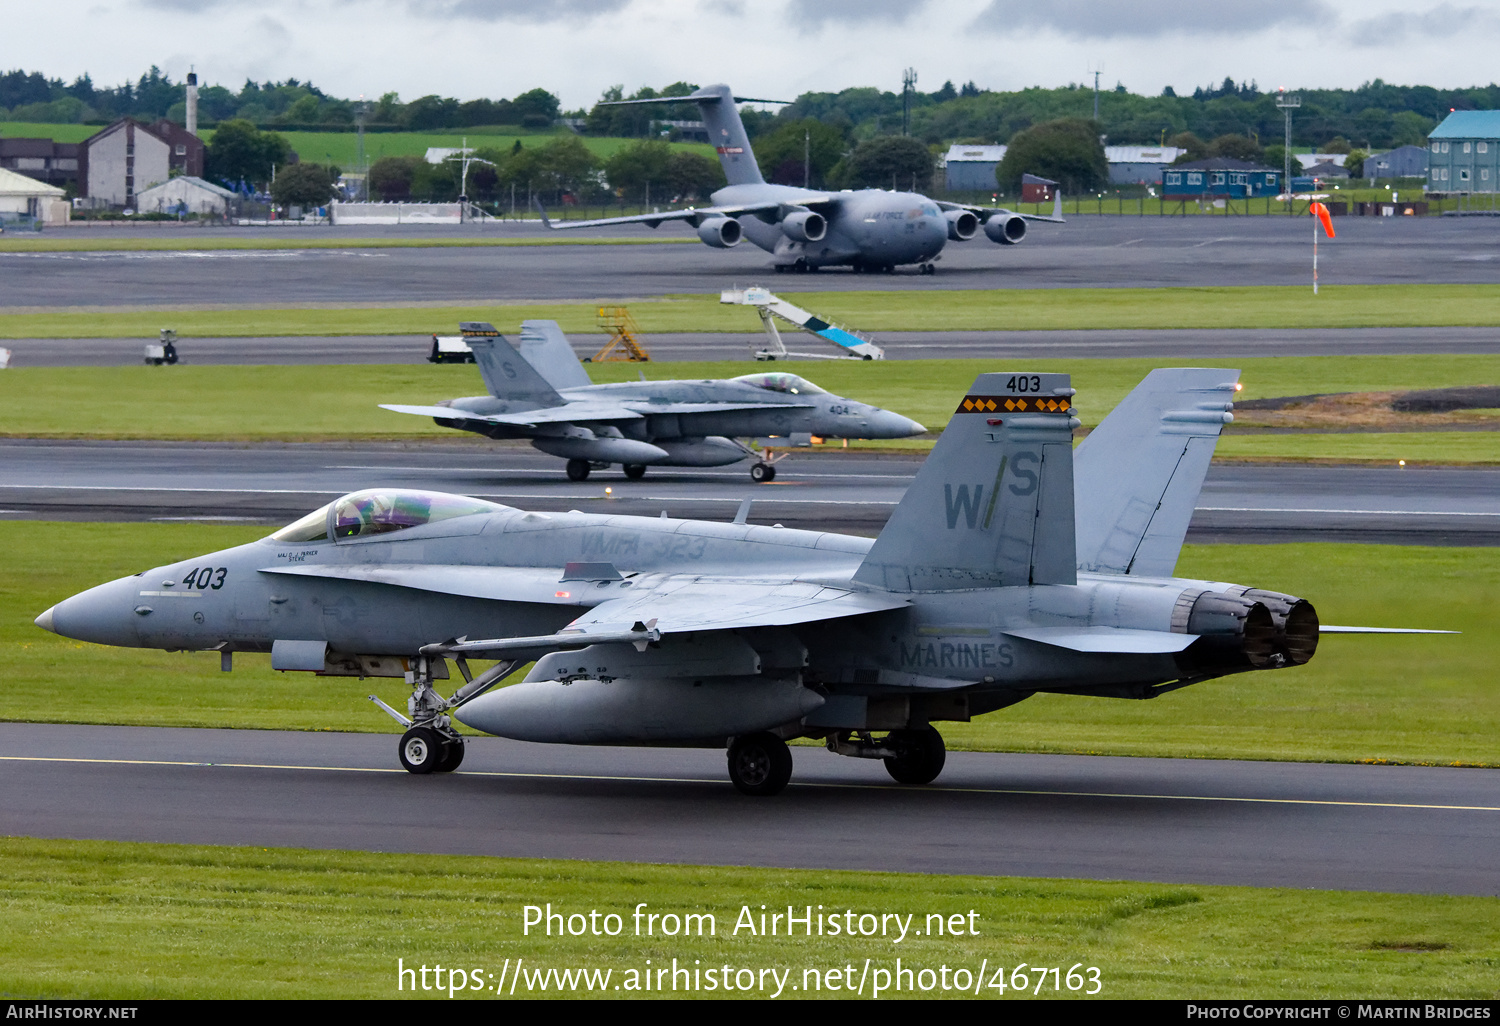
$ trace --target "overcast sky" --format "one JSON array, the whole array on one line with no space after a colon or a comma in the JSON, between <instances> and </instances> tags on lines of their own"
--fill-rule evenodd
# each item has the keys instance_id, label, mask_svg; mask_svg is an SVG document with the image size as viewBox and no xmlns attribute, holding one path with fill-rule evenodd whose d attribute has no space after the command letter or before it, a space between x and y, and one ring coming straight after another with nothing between
<instances>
[{"instance_id":1,"label":"overcast sky","mask_svg":"<svg viewBox=\"0 0 1500 1026\"><path fill-rule=\"evenodd\" d=\"M741 95L789 100L805 91L870 85L898 92L903 68L916 68L921 91L935 91L946 80L1000 90L1084 82L1099 68L1103 89L1122 83L1131 91L1155 95L1167 84L1181 92L1231 76L1267 87L1353 87L1369 79L1447 87L1486 84L1495 78L1495 54L1500 51L1500 0L1435 4L1427 0L1313 0L1225 3L1208 0L640 0L107 0L0 0L11 45L0 48L5 68L20 67L69 80L86 71L102 86L133 78L154 63L178 80L195 64L202 82L238 88L245 79L307 79L333 95L352 97L396 90L404 100L431 93L463 99L509 97L538 85L558 94L566 108L587 107L611 85L659 87L673 81L727 82Z\"/></svg>"}]
</instances>

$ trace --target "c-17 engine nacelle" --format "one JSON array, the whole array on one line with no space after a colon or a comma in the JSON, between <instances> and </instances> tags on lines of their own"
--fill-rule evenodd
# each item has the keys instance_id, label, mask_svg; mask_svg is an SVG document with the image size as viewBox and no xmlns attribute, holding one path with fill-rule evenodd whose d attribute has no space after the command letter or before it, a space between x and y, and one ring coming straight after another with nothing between
<instances>
[{"instance_id":1,"label":"c-17 engine nacelle","mask_svg":"<svg viewBox=\"0 0 1500 1026\"><path fill-rule=\"evenodd\" d=\"M989 218L984 224L984 233L993 241L1000 244L1011 245L1020 243L1025 237L1027 230L1026 220L1018 215L1001 215L997 214Z\"/></svg>"},{"instance_id":2,"label":"c-17 engine nacelle","mask_svg":"<svg viewBox=\"0 0 1500 1026\"><path fill-rule=\"evenodd\" d=\"M799 211L788 214L779 224L784 234L795 242L814 243L822 240L827 234L827 220L820 214L813 211Z\"/></svg>"},{"instance_id":3,"label":"c-17 engine nacelle","mask_svg":"<svg viewBox=\"0 0 1500 1026\"><path fill-rule=\"evenodd\" d=\"M697 234L704 243L714 248L728 249L736 245L742 240L742 228L738 220L729 217L717 216L706 219L697 226Z\"/></svg>"},{"instance_id":4,"label":"c-17 engine nacelle","mask_svg":"<svg viewBox=\"0 0 1500 1026\"><path fill-rule=\"evenodd\" d=\"M977 232L979 228L979 220L973 212L966 210L950 210L946 212L948 240L953 241L966 241L972 238Z\"/></svg>"}]
</instances>

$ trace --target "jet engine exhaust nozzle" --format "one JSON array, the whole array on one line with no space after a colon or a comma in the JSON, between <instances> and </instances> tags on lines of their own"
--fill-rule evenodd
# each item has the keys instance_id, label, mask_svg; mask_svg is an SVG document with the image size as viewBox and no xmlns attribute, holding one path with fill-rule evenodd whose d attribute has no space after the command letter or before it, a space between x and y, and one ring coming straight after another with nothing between
<instances>
[{"instance_id":1,"label":"jet engine exhaust nozzle","mask_svg":"<svg viewBox=\"0 0 1500 1026\"><path fill-rule=\"evenodd\" d=\"M1277 628L1271 612L1265 604L1238 595L1204 591L1200 593L1186 592L1178 599L1179 611L1186 600L1191 600L1184 625L1186 633L1200 636L1180 657L1194 673L1223 673L1246 669L1266 669L1285 665L1287 657L1277 646Z\"/></svg>"},{"instance_id":2,"label":"jet engine exhaust nozzle","mask_svg":"<svg viewBox=\"0 0 1500 1026\"><path fill-rule=\"evenodd\" d=\"M827 235L827 220L820 214L813 211L799 211L787 215L781 222L782 231L789 238L796 242L813 243L821 241Z\"/></svg>"},{"instance_id":3,"label":"jet engine exhaust nozzle","mask_svg":"<svg viewBox=\"0 0 1500 1026\"><path fill-rule=\"evenodd\" d=\"M727 249L738 245L742 238L743 232L739 221L729 217L718 216L705 219L697 228L697 233L701 241L713 248Z\"/></svg>"},{"instance_id":4,"label":"jet engine exhaust nozzle","mask_svg":"<svg viewBox=\"0 0 1500 1026\"><path fill-rule=\"evenodd\" d=\"M966 210L951 210L946 212L947 232L949 241L967 241L973 238L980 228L978 217L973 212Z\"/></svg>"},{"instance_id":5,"label":"jet engine exhaust nozzle","mask_svg":"<svg viewBox=\"0 0 1500 1026\"><path fill-rule=\"evenodd\" d=\"M1026 220L1018 215L995 215L988 219L983 225L986 236L998 244L1009 245L1019 244L1025 237L1027 230Z\"/></svg>"}]
</instances>

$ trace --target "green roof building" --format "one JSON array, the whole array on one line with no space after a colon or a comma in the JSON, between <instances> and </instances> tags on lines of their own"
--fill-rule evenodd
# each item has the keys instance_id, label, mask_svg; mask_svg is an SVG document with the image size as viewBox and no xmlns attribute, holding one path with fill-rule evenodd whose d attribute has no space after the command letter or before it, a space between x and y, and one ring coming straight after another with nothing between
<instances>
[{"instance_id":1,"label":"green roof building","mask_svg":"<svg viewBox=\"0 0 1500 1026\"><path fill-rule=\"evenodd\" d=\"M1454 111L1429 134L1428 172L1427 191L1431 193L1493 193L1500 190L1500 111Z\"/></svg>"}]
</instances>

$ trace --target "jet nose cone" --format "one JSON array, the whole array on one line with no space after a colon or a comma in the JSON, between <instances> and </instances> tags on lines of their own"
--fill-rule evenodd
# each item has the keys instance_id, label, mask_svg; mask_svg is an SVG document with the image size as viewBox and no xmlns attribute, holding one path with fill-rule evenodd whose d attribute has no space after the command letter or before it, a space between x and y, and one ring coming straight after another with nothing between
<instances>
[{"instance_id":1,"label":"jet nose cone","mask_svg":"<svg viewBox=\"0 0 1500 1026\"><path fill-rule=\"evenodd\" d=\"M131 577L100 585L58 603L35 619L37 626L63 637L109 645L133 646L138 644L136 621L142 617L135 610L141 600L136 596L141 582Z\"/></svg>"},{"instance_id":2,"label":"jet nose cone","mask_svg":"<svg viewBox=\"0 0 1500 1026\"><path fill-rule=\"evenodd\" d=\"M35 625L49 632L56 633L53 624L53 617L55 606L49 608L34 619Z\"/></svg>"},{"instance_id":3,"label":"jet nose cone","mask_svg":"<svg viewBox=\"0 0 1500 1026\"><path fill-rule=\"evenodd\" d=\"M876 438L885 438L889 439L910 437L923 434L927 430L924 425L911 419L889 411L879 410L872 413L869 419L870 436Z\"/></svg>"}]
</instances>

